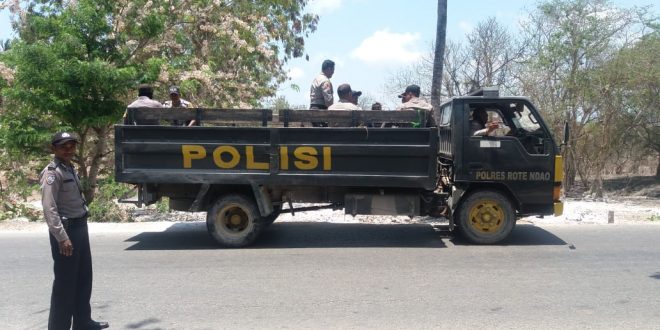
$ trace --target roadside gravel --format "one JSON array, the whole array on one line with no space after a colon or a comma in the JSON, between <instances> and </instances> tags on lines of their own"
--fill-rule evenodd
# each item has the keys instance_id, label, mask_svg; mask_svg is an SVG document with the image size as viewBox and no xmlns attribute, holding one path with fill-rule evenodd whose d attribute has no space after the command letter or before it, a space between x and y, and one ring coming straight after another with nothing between
<instances>
[{"instance_id":1,"label":"roadside gravel","mask_svg":"<svg viewBox=\"0 0 660 330\"><path fill-rule=\"evenodd\" d=\"M542 218L528 217L519 220L519 223L538 225L608 225L609 212L613 212L614 224L660 224L660 200L653 198L624 198L626 199L594 200L566 200L564 206L564 215L557 217L550 216ZM158 213L153 209L132 209L133 222L123 223L90 223L90 232L162 231L166 230L174 223L188 223L193 226L206 220L206 213L202 212L195 213L175 211L168 213ZM343 210L336 210L324 209L324 210L290 213L284 213L278 217L277 222L318 222L351 223L392 224L423 223L436 224L447 223L447 219L426 217L386 216L364 215L351 216L343 213ZM0 221L0 232L24 232L39 231L46 232L46 225L41 221L31 222L26 219L20 218ZM184 230L187 226L177 226ZM294 204L294 207L303 206Z\"/></svg>"}]
</instances>

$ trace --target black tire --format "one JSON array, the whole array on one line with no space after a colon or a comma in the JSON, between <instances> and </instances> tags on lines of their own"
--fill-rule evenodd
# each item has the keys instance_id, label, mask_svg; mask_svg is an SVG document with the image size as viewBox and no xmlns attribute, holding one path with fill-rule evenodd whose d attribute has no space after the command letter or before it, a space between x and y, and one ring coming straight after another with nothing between
<instances>
[{"instance_id":1,"label":"black tire","mask_svg":"<svg viewBox=\"0 0 660 330\"><path fill-rule=\"evenodd\" d=\"M254 242L262 230L263 226L256 203L250 198L243 195L231 194L222 196L212 205L207 214L207 229L210 235L222 246L233 248L248 246Z\"/></svg>"},{"instance_id":2,"label":"black tire","mask_svg":"<svg viewBox=\"0 0 660 330\"><path fill-rule=\"evenodd\" d=\"M279 216L281 214L282 206L280 205L274 205L273 208L273 212L267 216L266 217L262 217L262 223L265 225L269 225L273 223Z\"/></svg>"},{"instance_id":3,"label":"black tire","mask_svg":"<svg viewBox=\"0 0 660 330\"><path fill-rule=\"evenodd\" d=\"M457 225L460 234L472 243L481 244L492 244L500 242L508 237L514 228L515 222L515 213L512 204L508 198L502 194L498 192L490 190L484 190L473 193L465 199L458 209L456 216Z\"/></svg>"}]
</instances>

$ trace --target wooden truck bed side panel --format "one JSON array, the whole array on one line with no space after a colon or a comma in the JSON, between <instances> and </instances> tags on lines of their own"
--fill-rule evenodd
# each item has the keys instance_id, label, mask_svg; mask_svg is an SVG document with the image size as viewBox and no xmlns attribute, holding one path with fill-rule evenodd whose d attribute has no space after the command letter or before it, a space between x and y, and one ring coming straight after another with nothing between
<instances>
[{"instance_id":1,"label":"wooden truck bed side panel","mask_svg":"<svg viewBox=\"0 0 660 330\"><path fill-rule=\"evenodd\" d=\"M194 127L117 125L115 129L116 143L116 179L121 182L136 183L190 183L235 184L307 185L421 188L434 189L436 181L437 130L430 128L295 128L261 127Z\"/></svg>"}]
</instances>

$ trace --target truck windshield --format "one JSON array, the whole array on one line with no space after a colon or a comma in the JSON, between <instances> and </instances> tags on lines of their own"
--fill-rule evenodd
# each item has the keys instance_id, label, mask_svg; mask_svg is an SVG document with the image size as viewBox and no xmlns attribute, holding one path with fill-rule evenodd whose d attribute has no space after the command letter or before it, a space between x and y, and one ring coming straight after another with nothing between
<instances>
[{"instance_id":1,"label":"truck windshield","mask_svg":"<svg viewBox=\"0 0 660 330\"><path fill-rule=\"evenodd\" d=\"M516 128L524 130L528 132L533 132L539 130L541 127L537 119L534 114L530 110L527 105L521 102L522 103L515 103L511 104L511 108L514 109L512 119L516 127Z\"/></svg>"}]
</instances>

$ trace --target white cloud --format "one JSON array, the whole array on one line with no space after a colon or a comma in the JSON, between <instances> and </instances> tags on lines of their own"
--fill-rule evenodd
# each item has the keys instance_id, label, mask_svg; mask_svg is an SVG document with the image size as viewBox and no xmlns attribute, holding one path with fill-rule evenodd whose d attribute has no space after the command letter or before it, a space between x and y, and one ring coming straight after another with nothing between
<instances>
[{"instance_id":1,"label":"white cloud","mask_svg":"<svg viewBox=\"0 0 660 330\"><path fill-rule=\"evenodd\" d=\"M514 18L517 16L516 13L508 11L496 11L495 15L497 19L501 20L505 20L509 19Z\"/></svg>"},{"instance_id":2,"label":"white cloud","mask_svg":"<svg viewBox=\"0 0 660 330\"><path fill-rule=\"evenodd\" d=\"M351 52L351 57L359 59L365 62L376 63L392 62L405 63L411 62L416 60L423 54L415 49L416 43L420 38L420 33L392 33L387 30L382 30L376 32L371 36L363 40L359 46Z\"/></svg>"},{"instance_id":3,"label":"white cloud","mask_svg":"<svg viewBox=\"0 0 660 330\"><path fill-rule=\"evenodd\" d=\"M340 8L342 4L342 0L311 0L308 5L309 5L309 12L316 14L327 14Z\"/></svg>"},{"instance_id":4,"label":"white cloud","mask_svg":"<svg viewBox=\"0 0 660 330\"><path fill-rule=\"evenodd\" d=\"M305 73L304 70L298 67L294 67L290 69L288 73L289 78L293 80L303 77Z\"/></svg>"},{"instance_id":5,"label":"white cloud","mask_svg":"<svg viewBox=\"0 0 660 330\"><path fill-rule=\"evenodd\" d=\"M471 32L473 29L473 27L471 23L467 21L460 21L458 24L460 30L467 34Z\"/></svg>"}]
</instances>

